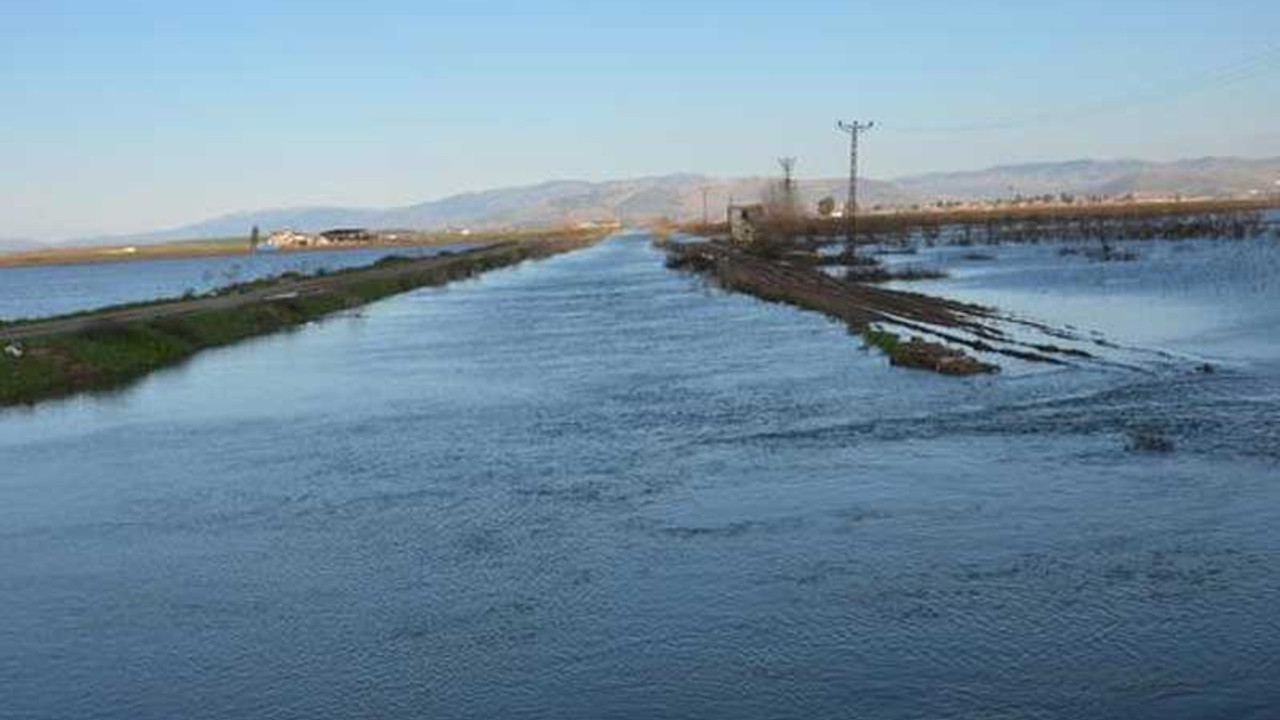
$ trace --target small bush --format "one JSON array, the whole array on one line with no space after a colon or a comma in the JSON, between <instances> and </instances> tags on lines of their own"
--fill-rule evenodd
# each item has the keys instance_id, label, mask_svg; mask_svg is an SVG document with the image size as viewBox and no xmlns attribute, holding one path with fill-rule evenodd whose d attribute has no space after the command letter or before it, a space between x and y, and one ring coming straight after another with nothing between
<instances>
[{"instance_id":1,"label":"small bush","mask_svg":"<svg viewBox=\"0 0 1280 720\"><path fill-rule=\"evenodd\" d=\"M897 334L876 328L872 327L867 329L862 332L862 337L869 347L874 347L879 349L888 355L892 356L901 342L900 338Z\"/></svg>"}]
</instances>

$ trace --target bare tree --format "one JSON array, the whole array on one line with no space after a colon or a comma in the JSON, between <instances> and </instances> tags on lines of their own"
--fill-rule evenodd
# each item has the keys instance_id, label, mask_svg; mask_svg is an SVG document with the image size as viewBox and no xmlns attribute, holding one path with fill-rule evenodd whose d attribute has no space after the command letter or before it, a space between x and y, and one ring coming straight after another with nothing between
<instances>
[{"instance_id":1,"label":"bare tree","mask_svg":"<svg viewBox=\"0 0 1280 720\"><path fill-rule=\"evenodd\" d=\"M783 241L793 239L803 226L804 212L799 199L794 176L796 159L791 156L777 159L783 174L780 180L768 186L762 199L765 211L766 233L771 241Z\"/></svg>"}]
</instances>

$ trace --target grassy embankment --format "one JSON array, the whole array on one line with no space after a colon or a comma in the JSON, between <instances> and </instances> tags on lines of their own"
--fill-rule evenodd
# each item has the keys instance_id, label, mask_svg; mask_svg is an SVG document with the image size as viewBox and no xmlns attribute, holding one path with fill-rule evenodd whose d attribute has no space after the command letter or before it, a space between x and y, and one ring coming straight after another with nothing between
<instances>
[{"instance_id":1,"label":"grassy embankment","mask_svg":"<svg viewBox=\"0 0 1280 720\"><path fill-rule=\"evenodd\" d=\"M295 277L253 282L225 289L212 297L144 303L47 320L11 324L0 329L0 351L12 345L22 356L0 352L0 406L27 404L86 391L109 389L127 384L155 370L181 362L202 350L297 326L326 315L420 287L442 285L495 269L574 250L598 241L604 233L572 233L556 239L525 240L441 257L418 260L390 257L372 266L301 279ZM38 332L48 326L50 333Z\"/></svg>"}]
</instances>

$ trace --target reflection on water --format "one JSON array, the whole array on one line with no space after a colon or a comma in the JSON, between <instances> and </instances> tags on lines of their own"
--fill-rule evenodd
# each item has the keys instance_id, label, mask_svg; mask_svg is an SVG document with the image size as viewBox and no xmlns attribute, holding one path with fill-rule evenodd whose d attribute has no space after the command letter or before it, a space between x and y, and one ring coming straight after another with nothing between
<instances>
[{"instance_id":1,"label":"reflection on water","mask_svg":"<svg viewBox=\"0 0 1280 720\"><path fill-rule=\"evenodd\" d=\"M579 718L1262 717L1277 704L1280 579L1280 368L1275 352L1223 353L1240 360L1214 375L1068 369L960 381L892 368L824 317L703 289L694 278L668 272L642 238L618 238L593 249L438 290L420 290L298 331L212 352L110 399L84 398L0 415L0 696L14 717L201 718L246 717ZM948 281L960 292L998 292L1010 300L1030 297L1070 275L1034 270L1033 256ZM1155 430L1176 443L1172 454L1126 452L1133 431ZM1183 336L1160 339L1204 355L1221 351L1196 324ZM1192 291L1186 300L1212 317L1234 301ZM1264 321L1272 308L1258 306L1219 331Z\"/></svg>"},{"instance_id":2,"label":"reflection on water","mask_svg":"<svg viewBox=\"0 0 1280 720\"><path fill-rule=\"evenodd\" d=\"M367 265L389 255L425 257L444 251L457 251L473 246L468 244L437 246L410 246L298 252L263 252L247 255L151 260L87 264L20 267L0 267L0 321L59 315L113 305L180 296L188 292L200 293L220 287L292 271L306 274Z\"/></svg>"}]
</instances>

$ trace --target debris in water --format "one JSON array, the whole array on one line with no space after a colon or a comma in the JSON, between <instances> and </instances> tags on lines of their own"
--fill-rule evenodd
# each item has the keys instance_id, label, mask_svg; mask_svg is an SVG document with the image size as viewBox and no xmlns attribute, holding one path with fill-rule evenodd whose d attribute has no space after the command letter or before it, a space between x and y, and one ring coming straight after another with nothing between
<instances>
[{"instance_id":1,"label":"debris in water","mask_svg":"<svg viewBox=\"0 0 1280 720\"><path fill-rule=\"evenodd\" d=\"M1125 449L1130 452L1171 453L1175 451L1175 443L1159 431L1151 428L1142 428L1130 432L1129 441Z\"/></svg>"},{"instance_id":2,"label":"debris in water","mask_svg":"<svg viewBox=\"0 0 1280 720\"><path fill-rule=\"evenodd\" d=\"M1132 262L1138 260L1138 255L1132 251L1121 249L1116 249L1109 246L1105 246L1098 250L1086 250L1085 255L1091 260L1103 262Z\"/></svg>"}]
</instances>

